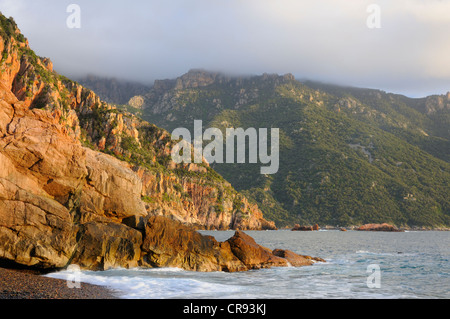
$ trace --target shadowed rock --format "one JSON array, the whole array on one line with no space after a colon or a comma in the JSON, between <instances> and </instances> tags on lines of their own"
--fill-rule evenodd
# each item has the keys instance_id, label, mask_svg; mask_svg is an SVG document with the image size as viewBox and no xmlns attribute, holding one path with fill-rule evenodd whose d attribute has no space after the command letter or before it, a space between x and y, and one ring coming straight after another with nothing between
<instances>
[{"instance_id":1,"label":"shadowed rock","mask_svg":"<svg viewBox=\"0 0 450 319\"><path fill-rule=\"evenodd\" d=\"M75 255L71 263L79 265L81 268L95 270L106 270L112 268L130 268L137 267L141 254L142 234L138 231L124 225L113 223L101 223L89 222L81 226L78 235L78 244Z\"/></svg>"},{"instance_id":2,"label":"shadowed rock","mask_svg":"<svg viewBox=\"0 0 450 319\"><path fill-rule=\"evenodd\" d=\"M213 237L207 236L203 236L192 228L164 217L158 216L153 216L148 221L145 230L145 238L143 242L142 249L143 253L142 264L149 267L175 267L187 270L204 271L238 271L247 270L240 260L233 255L228 244L217 242Z\"/></svg>"},{"instance_id":3,"label":"shadowed rock","mask_svg":"<svg viewBox=\"0 0 450 319\"><path fill-rule=\"evenodd\" d=\"M236 231L233 237L224 242L217 242L212 236L203 236L192 228L183 225L178 222L159 216L150 218L145 229L145 237L142 247L142 265L150 267L175 267L187 270L204 271L221 271L234 272L273 267L300 266L312 265L314 261L323 261L322 259L298 255L290 251L278 250L273 252L269 249L257 244L253 238L241 231Z\"/></svg>"},{"instance_id":4,"label":"shadowed rock","mask_svg":"<svg viewBox=\"0 0 450 319\"><path fill-rule=\"evenodd\" d=\"M241 231L236 231L235 235L227 241L230 245L231 250L234 255L249 269L254 269L276 267L283 267L288 266L288 261L273 254L270 249L264 247L257 244L253 238Z\"/></svg>"},{"instance_id":5,"label":"shadowed rock","mask_svg":"<svg viewBox=\"0 0 450 319\"><path fill-rule=\"evenodd\" d=\"M318 224L317 226L317 224L313 226L302 226L298 224L297 224L293 227L292 231L318 231L320 229Z\"/></svg>"}]
</instances>

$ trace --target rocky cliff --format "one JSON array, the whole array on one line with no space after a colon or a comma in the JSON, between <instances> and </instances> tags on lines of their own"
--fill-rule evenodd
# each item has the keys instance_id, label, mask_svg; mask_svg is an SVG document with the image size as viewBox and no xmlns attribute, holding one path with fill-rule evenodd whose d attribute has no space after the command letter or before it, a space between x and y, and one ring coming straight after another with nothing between
<instances>
[{"instance_id":1,"label":"rocky cliff","mask_svg":"<svg viewBox=\"0 0 450 319\"><path fill-rule=\"evenodd\" d=\"M102 270L118 267L177 267L188 270L203 271L242 271L261 268L310 265L315 261L323 260L299 255L283 250L271 251L259 245L248 235L238 231L229 241L219 243L212 237L200 235L195 229L163 216L150 216L141 198L143 186L142 177L131 169L130 165L111 156L84 147L70 135L52 114L45 110L30 109L2 85L0 105L0 160L2 164L0 171L0 261L7 260L23 265L47 269L61 268L71 264L78 264L82 269Z\"/></svg>"},{"instance_id":2,"label":"rocky cliff","mask_svg":"<svg viewBox=\"0 0 450 319\"><path fill-rule=\"evenodd\" d=\"M93 92L54 72L50 60L40 58L31 50L12 19L7 19L0 15L0 52L2 56L0 67L0 261L7 260L18 264L42 268L60 268L75 263L83 268L99 270L115 267L159 267L166 266L205 271L218 270L237 271L263 267L288 265L288 259L276 256L271 252L259 253L260 247L241 232L235 235L245 241L218 243L210 237L201 236L195 229L274 229L274 224L265 220L257 206L250 203L205 163L198 165L178 165L172 162L169 156L172 144L168 133L130 114L123 113L98 98ZM255 260L247 254L236 254L244 245L249 245L259 257Z\"/></svg>"},{"instance_id":3,"label":"rocky cliff","mask_svg":"<svg viewBox=\"0 0 450 319\"><path fill-rule=\"evenodd\" d=\"M54 72L51 61L37 56L29 47L27 40L23 37L16 25L3 18L1 38L3 58L0 65L2 82L5 90L11 91L24 108L47 111L66 134L86 147L111 155L122 161L140 182L139 190L142 204L149 215L163 215L204 229L275 229L274 224L265 220L257 206L249 203L246 198L238 193L219 175L210 168L206 162L202 164L178 165L172 162L170 155L173 144L169 133L128 113L119 111L113 106L104 102L92 91ZM105 180L100 178L96 189L104 187Z\"/></svg>"}]
</instances>

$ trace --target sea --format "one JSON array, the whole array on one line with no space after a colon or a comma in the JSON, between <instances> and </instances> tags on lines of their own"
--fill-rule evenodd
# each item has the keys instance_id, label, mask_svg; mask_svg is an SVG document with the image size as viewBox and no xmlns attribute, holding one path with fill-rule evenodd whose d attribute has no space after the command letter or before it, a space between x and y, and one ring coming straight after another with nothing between
<instances>
[{"instance_id":1,"label":"sea","mask_svg":"<svg viewBox=\"0 0 450 319\"><path fill-rule=\"evenodd\" d=\"M246 272L232 273L220 272L204 273L187 271L175 268L145 269L116 269L104 271L81 271L67 270L49 274L45 276L72 281L76 278L81 282L104 286L114 291L119 298L130 299L319 299L450 299L450 232L440 231L409 231L396 233L325 230L313 232L303 232L284 230L276 231L246 231L258 244L273 249L279 248L290 250L299 254L323 258L327 261L304 267L288 267L254 270ZM200 233L213 236L219 241L224 241L233 236L234 231L200 231Z\"/></svg>"}]
</instances>

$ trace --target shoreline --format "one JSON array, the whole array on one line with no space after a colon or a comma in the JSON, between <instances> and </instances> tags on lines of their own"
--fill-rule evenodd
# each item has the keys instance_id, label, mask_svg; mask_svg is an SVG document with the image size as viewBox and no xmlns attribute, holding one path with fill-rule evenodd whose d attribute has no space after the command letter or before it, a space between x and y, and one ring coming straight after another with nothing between
<instances>
[{"instance_id":1,"label":"shoreline","mask_svg":"<svg viewBox=\"0 0 450 319\"><path fill-rule=\"evenodd\" d=\"M76 300L121 299L115 295L115 292L105 287L85 283L81 283L81 288L68 288L66 280L56 279L45 277L43 273L34 270L5 268L0 265L0 300L29 299L72 299Z\"/></svg>"},{"instance_id":2,"label":"shoreline","mask_svg":"<svg viewBox=\"0 0 450 319\"><path fill-rule=\"evenodd\" d=\"M445 232L450 231L450 228L423 229L402 228L398 228L403 232ZM296 231L299 232L307 232L330 231L342 231L342 229L346 229L348 231L354 231L363 232L365 231L358 230L354 227L323 227L318 230L312 231ZM292 227L284 227L274 230L242 230L245 232L252 232L279 231L292 231ZM219 230L213 229L209 230L201 229L195 229L195 231L200 232L233 232L236 231L231 229L227 230ZM369 231L372 232L387 232L385 231ZM369 232L368 230L364 232Z\"/></svg>"}]
</instances>

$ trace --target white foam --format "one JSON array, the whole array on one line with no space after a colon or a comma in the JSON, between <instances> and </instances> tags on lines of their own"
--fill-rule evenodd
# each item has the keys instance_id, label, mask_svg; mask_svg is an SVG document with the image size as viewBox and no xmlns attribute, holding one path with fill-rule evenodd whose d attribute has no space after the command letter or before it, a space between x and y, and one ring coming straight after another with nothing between
<instances>
[{"instance_id":1,"label":"white foam","mask_svg":"<svg viewBox=\"0 0 450 319\"><path fill-rule=\"evenodd\" d=\"M154 299L187 298L194 296L205 297L215 294L222 296L228 296L237 291L239 287L232 285L226 285L208 282L198 279L190 278L191 274L181 269L175 268L145 269L138 268L129 270L121 269L110 270L101 272L87 271L82 271L77 273L80 282L102 286L104 286L117 292L120 298L129 299ZM63 271L46 275L47 277L71 281L73 281L74 272L70 271ZM183 276L174 276L169 274L181 273Z\"/></svg>"}]
</instances>

